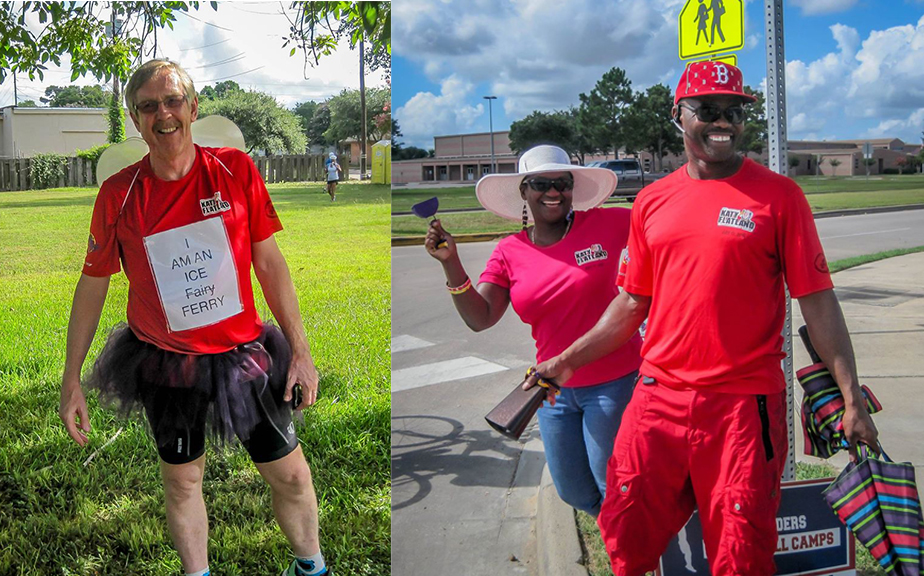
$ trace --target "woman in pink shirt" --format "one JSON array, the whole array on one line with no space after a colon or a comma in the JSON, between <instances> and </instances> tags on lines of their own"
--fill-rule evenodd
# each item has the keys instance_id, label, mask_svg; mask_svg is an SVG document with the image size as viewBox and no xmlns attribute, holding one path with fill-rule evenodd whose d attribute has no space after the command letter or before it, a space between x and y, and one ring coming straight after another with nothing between
<instances>
[{"instance_id":1,"label":"woman in pink shirt","mask_svg":"<svg viewBox=\"0 0 924 576\"><path fill-rule=\"evenodd\" d=\"M442 263L453 302L464 322L476 332L497 324L510 303L522 321L530 325L537 350L536 362L556 356L595 324L618 291L616 282L622 248L627 244L630 210L621 208L598 208L617 186L617 176L608 169L572 166L566 151L554 146L536 146L522 155L517 174L487 175L478 182L475 193L484 208L504 218L523 220L523 231L499 241L475 289L460 260L454 239L437 220L430 226L425 243L428 253ZM560 497L571 506L597 516L605 491L606 467L623 411L631 396L640 361L641 338L637 335L614 353L578 370L566 384L554 405L546 401L537 414L548 466ZM438 248L441 239L447 244Z\"/></svg>"}]
</instances>

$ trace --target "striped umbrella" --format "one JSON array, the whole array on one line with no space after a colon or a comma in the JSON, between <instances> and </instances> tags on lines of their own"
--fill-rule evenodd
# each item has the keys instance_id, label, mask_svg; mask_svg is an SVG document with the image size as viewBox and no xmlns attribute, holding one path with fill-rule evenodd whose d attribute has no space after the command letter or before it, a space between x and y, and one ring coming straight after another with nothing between
<instances>
[{"instance_id":1,"label":"striped umbrella","mask_svg":"<svg viewBox=\"0 0 924 576\"><path fill-rule=\"evenodd\" d=\"M801 412L801 417L804 434L804 454L827 459L841 449L849 447L843 432L842 420L845 410L845 403L840 390L829 370L821 361L811 343L806 327L802 326L798 331L814 364L797 371L797 377L804 391ZM868 387L860 386L870 415L881 410L881 405Z\"/></svg>"},{"instance_id":2,"label":"striped umbrella","mask_svg":"<svg viewBox=\"0 0 924 576\"><path fill-rule=\"evenodd\" d=\"M825 499L838 516L879 563L887 574L897 576L921 576L924 572L922 557L924 550L924 522L916 486L913 464L907 462L895 463L880 448L881 458L870 457L867 448L861 445L859 462L849 464L833 483L823 491Z\"/></svg>"}]
</instances>

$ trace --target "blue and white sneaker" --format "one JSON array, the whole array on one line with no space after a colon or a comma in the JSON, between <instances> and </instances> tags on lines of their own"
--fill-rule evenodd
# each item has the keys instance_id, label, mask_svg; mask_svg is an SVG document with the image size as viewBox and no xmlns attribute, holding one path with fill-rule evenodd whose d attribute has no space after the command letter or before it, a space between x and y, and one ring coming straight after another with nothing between
<instances>
[{"instance_id":1,"label":"blue and white sneaker","mask_svg":"<svg viewBox=\"0 0 924 576\"><path fill-rule=\"evenodd\" d=\"M280 576L302 576L308 572L300 571L296 560L293 560L289 566L281 572ZM325 568L320 572L310 575L313 576L334 576L326 565ZM308 571L314 569L313 563L309 563Z\"/></svg>"}]
</instances>

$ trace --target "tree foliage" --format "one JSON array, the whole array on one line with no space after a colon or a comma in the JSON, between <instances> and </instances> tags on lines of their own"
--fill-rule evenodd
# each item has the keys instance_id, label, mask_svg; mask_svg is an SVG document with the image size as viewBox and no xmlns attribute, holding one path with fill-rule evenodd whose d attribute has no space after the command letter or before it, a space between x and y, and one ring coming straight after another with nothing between
<instances>
[{"instance_id":1,"label":"tree foliage","mask_svg":"<svg viewBox=\"0 0 924 576\"><path fill-rule=\"evenodd\" d=\"M214 87L210 86L206 86L201 89L198 94L201 103L202 99L212 100L222 98L233 92L243 92L243 89L235 82L231 80L225 80L227 81L218 82Z\"/></svg>"},{"instance_id":2,"label":"tree foliage","mask_svg":"<svg viewBox=\"0 0 924 576\"><path fill-rule=\"evenodd\" d=\"M578 112L578 117L588 144L596 150L605 154L619 149L624 145L626 136L622 127L623 114L633 101L633 94L630 81L622 69L615 67L605 73L589 94L580 93L579 97L581 102Z\"/></svg>"},{"instance_id":3,"label":"tree foliage","mask_svg":"<svg viewBox=\"0 0 924 576\"><path fill-rule=\"evenodd\" d=\"M331 143L325 138L324 133L330 126L330 111L326 103L320 103L312 101L308 101L297 104L293 111L299 118L309 145L314 146L326 146Z\"/></svg>"},{"instance_id":4,"label":"tree foliage","mask_svg":"<svg viewBox=\"0 0 924 576\"><path fill-rule=\"evenodd\" d=\"M305 65L317 65L321 57L330 54L335 50L341 38L348 38L352 50L363 40L370 42L369 53L363 57L370 63L370 69L374 70L378 67L390 67L391 41L391 3L384 1L360 1L356 2L340 1L319 2L315 1L297 1L290 5L297 12L290 20L290 33L283 46L291 46L290 57L301 49L305 59Z\"/></svg>"},{"instance_id":5,"label":"tree foliage","mask_svg":"<svg viewBox=\"0 0 924 576\"><path fill-rule=\"evenodd\" d=\"M36 154L31 157L30 168L31 186L36 189L41 189L54 187L65 174L68 161L64 155L55 153L45 153L43 154Z\"/></svg>"},{"instance_id":6,"label":"tree foliage","mask_svg":"<svg viewBox=\"0 0 924 576\"><path fill-rule=\"evenodd\" d=\"M755 97L757 101L745 106L746 113L744 129L742 134L740 148L745 154L752 153L760 156L768 144L768 132L765 97L763 93L745 85L744 92Z\"/></svg>"},{"instance_id":7,"label":"tree foliage","mask_svg":"<svg viewBox=\"0 0 924 576\"><path fill-rule=\"evenodd\" d=\"M560 147L573 156L578 155L575 120L571 113L567 111L544 112L535 111L526 117L511 124L509 134L510 148L518 154L522 153L532 147L541 144L550 144Z\"/></svg>"},{"instance_id":8,"label":"tree foliage","mask_svg":"<svg viewBox=\"0 0 924 576\"><path fill-rule=\"evenodd\" d=\"M304 153L307 142L298 117L292 112L280 106L271 95L255 91L230 91L223 98L201 100L199 104L199 117L217 114L232 120L242 131L249 153L255 150L264 150L267 154L281 153L300 154Z\"/></svg>"},{"instance_id":9,"label":"tree foliage","mask_svg":"<svg viewBox=\"0 0 924 576\"><path fill-rule=\"evenodd\" d=\"M54 85L45 88L44 97L39 98L42 103L52 107L102 108L107 106L111 97L111 92L100 86L81 86L71 85L63 87Z\"/></svg>"},{"instance_id":10,"label":"tree foliage","mask_svg":"<svg viewBox=\"0 0 924 576\"><path fill-rule=\"evenodd\" d=\"M324 133L324 137L330 142L341 142L349 138L361 140L362 115L360 105L360 94L358 90L352 89L344 89L336 96L328 100L327 104L330 114L330 126ZM380 140L386 136L390 127L390 112L391 90L383 88L371 88L366 90L367 121L366 126L369 141L374 142ZM388 123L384 123L375 121L383 115L388 115Z\"/></svg>"},{"instance_id":11,"label":"tree foliage","mask_svg":"<svg viewBox=\"0 0 924 576\"><path fill-rule=\"evenodd\" d=\"M673 103L673 94L667 85L657 84L642 92L636 93L633 102L625 112L621 123L626 149L637 152L643 150L649 152L656 159L657 171L661 171L663 156L668 153L678 154L684 151L682 137L672 122L670 113Z\"/></svg>"},{"instance_id":12,"label":"tree foliage","mask_svg":"<svg viewBox=\"0 0 924 576\"><path fill-rule=\"evenodd\" d=\"M110 95L107 113L108 126L107 133L107 142L112 143L118 143L126 140L124 111L121 100L114 93Z\"/></svg>"},{"instance_id":13,"label":"tree foliage","mask_svg":"<svg viewBox=\"0 0 924 576\"><path fill-rule=\"evenodd\" d=\"M3 2L0 6L0 37L3 41L0 51L0 82L4 81L11 71L27 74L32 81L37 76L42 80L49 62L60 67L62 55L69 54L71 61L72 81L89 73L96 78L108 81L115 76L125 81L130 70L142 58L142 46L147 39L153 38L153 46L156 51L158 30L167 27L172 29L177 13L199 8L199 2ZM110 9L123 24L114 34L107 27L110 18L102 18L104 8ZM37 32L30 30L26 19L31 15L37 17L42 28ZM218 2L209 2L213 9L217 9Z\"/></svg>"},{"instance_id":14,"label":"tree foliage","mask_svg":"<svg viewBox=\"0 0 924 576\"><path fill-rule=\"evenodd\" d=\"M409 146L407 147L401 147L397 149L393 148L391 159L394 160L400 160L419 159L433 157L433 150L427 150L414 146Z\"/></svg>"}]
</instances>

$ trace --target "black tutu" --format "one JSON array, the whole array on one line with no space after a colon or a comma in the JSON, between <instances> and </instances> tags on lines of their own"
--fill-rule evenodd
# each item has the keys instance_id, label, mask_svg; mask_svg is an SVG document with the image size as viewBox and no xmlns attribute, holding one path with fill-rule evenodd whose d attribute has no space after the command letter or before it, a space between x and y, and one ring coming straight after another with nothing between
<instances>
[{"instance_id":1,"label":"black tutu","mask_svg":"<svg viewBox=\"0 0 924 576\"><path fill-rule=\"evenodd\" d=\"M157 419L157 430L152 430L159 445L166 445L176 438L175 430L181 430L202 421L202 413L206 413L206 434L219 444L229 443L236 437L246 443L255 426L267 411L286 409L282 400L292 351L282 332L275 325L265 324L257 340L220 354L189 355L168 351L138 339L127 325L119 325L110 334L86 381L87 387L99 390L101 404L113 408L124 418L137 410L154 406L156 394L164 388L183 389L182 402L172 403L171 408Z\"/></svg>"}]
</instances>

